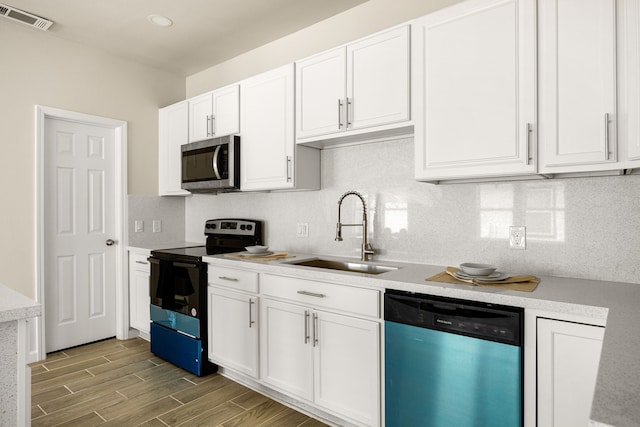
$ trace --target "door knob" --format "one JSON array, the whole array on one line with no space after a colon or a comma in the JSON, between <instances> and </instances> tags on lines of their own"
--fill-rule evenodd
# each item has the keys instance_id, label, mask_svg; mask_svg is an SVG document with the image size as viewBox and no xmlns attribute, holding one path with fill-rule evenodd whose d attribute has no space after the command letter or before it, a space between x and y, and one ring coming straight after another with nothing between
<instances>
[{"instance_id":1,"label":"door knob","mask_svg":"<svg viewBox=\"0 0 640 427\"><path fill-rule=\"evenodd\" d=\"M109 246L110 246L114 245L115 241L112 239L107 239L106 241L106 245Z\"/></svg>"}]
</instances>

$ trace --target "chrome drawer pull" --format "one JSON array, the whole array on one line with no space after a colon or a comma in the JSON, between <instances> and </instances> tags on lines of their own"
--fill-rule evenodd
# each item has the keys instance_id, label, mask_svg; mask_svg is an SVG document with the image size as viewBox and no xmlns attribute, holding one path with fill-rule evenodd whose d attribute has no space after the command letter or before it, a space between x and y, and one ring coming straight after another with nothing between
<instances>
[{"instance_id":1,"label":"chrome drawer pull","mask_svg":"<svg viewBox=\"0 0 640 427\"><path fill-rule=\"evenodd\" d=\"M326 297L325 296L324 294L316 293L305 291L297 291L298 294L315 297L322 298Z\"/></svg>"},{"instance_id":2,"label":"chrome drawer pull","mask_svg":"<svg viewBox=\"0 0 640 427\"><path fill-rule=\"evenodd\" d=\"M249 328L252 328L252 326L255 322L252 317L252 307L255 303L252 298L249 298Z\"/></svg>"},{"instance_id":3,"label":"chrome drawer pull","mask_svg":"<svg viewBox=\"0 0 640 427\"><path fill-rule=\"evenodd\" d=\"M318 338L318 317L317 313L314 313L313 318L313 326L314 340L313 345L314 347L318 346L319 341Z\"/></svg>"},{"instance_id":4,"label":"chrome drawer pull","mask_svg":"<svg viewBox=\"0 0 640 427\"><path fill-rule=\"evenodd\" d=\"M237 282L240 281L236 278L223 276L218 276L219 279L222 280Z\"/></svg>"},{"instance_id":5,"label":"chrome drawer pull","mask_svg":"<svg viewBox=\"0 0 640 427\"><path fill-rule=\"evenodd\" d=\"M147 265L148 263L149 262L142 261L136 260L138 261L134 261L138 264Z\"/></svg>"}]
</instances>

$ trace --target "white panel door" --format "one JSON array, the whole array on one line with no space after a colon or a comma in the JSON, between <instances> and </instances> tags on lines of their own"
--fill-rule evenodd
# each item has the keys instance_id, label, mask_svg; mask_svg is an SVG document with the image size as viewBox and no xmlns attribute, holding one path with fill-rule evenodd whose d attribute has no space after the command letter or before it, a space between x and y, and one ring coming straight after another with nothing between
<instances>
[{"instance_id":1,"label":"white panel door","mask_svg":"<svg viewBox=\"0 0 640 427\"><path fill-rule=\"evenodd\" d=\"M159 195L163 196L182 195L190 195L191 193L181 188L182 170L182 158L181 145L188 143L188 101L182 101L182 102L163 108L159 110L159 142L158 146L159 168L158 173Z\"/></svg>"},{"instance_id":2,"label":"white panel door","mask_svg":"<svg viewBox=\"0 0 640 427\"><path fill-rule=\"evenodd\" d=\"M409 26L394 29L347 46L347 129L358 129L388 124L409 119Z\"/></svg>"},{"instance_id":3,"label":"white panel door","mask_svg":"<svg viewBox=\"0 0 640 427\"><path fill-rule=\"evenodd\" d=\"M242 191L287 189L294 187L293 177L294 163L294 133L295 129L294 116L294 76L293 63L258 75L241 82L241 187Z\"/></svg>"},{"instance_id":4,"label":"white panel door","mask_svg":"<svg viewBox=\"0 0 640 427\"><path fill-rule=\"evenodd\" d=\"M339 132L346 129L345 121L346 65L346 59L345 48L338 48L320 54L296 63L296 108L297 138L302 138Z\"/></svg>"},{"instance_id":5,"label":"white panel door","mask_svg":"<svg viewBox=\"0 0 640 427\"><path fill-rule=\"evenodd\" d=\"M195 142L211 138L211 130L212 126L211 121L211 117L213 113L213 96L211 92L192 98L188 100L189 108L189 142Z\"/></svg>"},{"instance_id":6,"label":"white panel door","mask_svg":"<svg viewBox=\"0 0 640 427\"><path fill-rule=\"evenodd\" d=\"M116 284L115 271L115 247L106 245L107 241L115 236L115 189L114 184L115 134L113 129L47 118L45 122L45 159L44 240L46 353L114 336L116 332L115 303Z\"/></svg>"},{"instance_id":7,"label":"white panel door","mask_svg":"<svg viewBox=\"0 0 640 427\"><path fill-rule=\"evenodd\" d=\"M209 341L209 360L226 368L230 368L257 378L259 362L258 357L258 309L257 305L258 298L255 296L209 286L208 291Z\"/></svg>"},{"instance_id":8,"label":"white panel door","mask_svg":"<svg viewBox=\"0 0 640 427\"><path fill-rule=\"evenodd\" d=\"M413 36L415 75L413 92L416 96L415 169L417 179L432 180L527 174L536 173L534 130L536 121L536 81L535 18L536 2L532 0L475 0L461 3L426 16L415 22Z\"/></svg>"},{"instance_id":9,"label":"white panel door","mask_svg":"<svg viewBox=\"0 0 640 427\"><path fill-rule=\"evenodd\" d=\"M313 400L313 378L314 374L313 363L314 354L312 345L311 316L311 309L300 306L263 298L261 314L261 378L265 383L275 387L284 392L309 400Z\"/></svg>"},{"instance_id":10,"label":"white panel door","mask_svg":"<svg viewBox=\"0 0 640 427\"><path fill-rule=\"evenodd\" d=\"M312 314L316 358L315 369L315 402L331 411L338 413L367 425L374 426L379 425L380 411L380 340L379 323L320 311Z\"/></svg>"},{"instance_id":11,"label":"white panel door","mask_svg":"<svg viewBox=\"0 0 640 427\"><path fill-rule=\"evenodd\" d=\"M549 319L537 318L537 357L538 399L537 403L538 413L538 426L557 427L583 427L589 424L590 415L605 328Z\"/></svg>"},{"instance_id":12,"label":"white panel door","mask_svg":"<svg viewBox=\"0 0 640 427\"><path fill-rule=\"evenodd\" d=\"M539 85L540 119L539 137L542 159L541 172L549 173L579 171L565 166L600 163L614 163L617 158L616 133L616 0L547 0L539 2Z\"/></svg>"},{"instance_id":13,"label":"white panel door","mask_svg":"<svg viewBox=\"0 0 640 427\"><path fill-rule=\"evenodd\" d=\"M213 92L213 117L211 125L213 136L218 137L240 133L239 85L234 85L229 87L217 90Z\"/></svg>"}]
</instances>

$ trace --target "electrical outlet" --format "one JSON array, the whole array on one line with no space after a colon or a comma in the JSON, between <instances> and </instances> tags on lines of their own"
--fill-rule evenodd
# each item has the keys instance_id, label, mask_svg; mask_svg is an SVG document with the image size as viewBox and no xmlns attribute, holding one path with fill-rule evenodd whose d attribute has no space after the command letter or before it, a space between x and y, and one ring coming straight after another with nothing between
<instances>
[{"instance_id":1,"label":"electrical outlet","mask_svg":"<svg viewBox=\"0 0 640 427\"><path fill-rule=\"evenodd\" d=\"M526 227L522 226L510 226L509 231L509 244L511 249L526 249Z\"/></svg>"},{"instance_id":2,"label":"electrical outlet","mask_svg":"<svg viewBox=\"0 0 640 427\"><path fill-rule=\"evenodd\" d=\"M297 223L296 230L296 236L300 238L308 238L309 236L309 224L307 223Z\"/></svg>"},{"instance_id":3,"label":"electrical outlet","mask_svg":"<svg viewBox=\"0 0 640 427\"><path fill-rule=\"evenodd\" d=\"M160 220L153 220L152 223L152 230L154 233L161 232L162 230L162 221Z\"/></svg>"},{"instance_id":4,"label":"electrical outlet","mask_svg":"<svg viewBox=\"0 0 640 427\"><path fill-rule=\"evenodd\" d=\"M139 233L144 231L144 221L142 220L135 220L134 223L134 232Z\"/></svg>"}]
</instances>

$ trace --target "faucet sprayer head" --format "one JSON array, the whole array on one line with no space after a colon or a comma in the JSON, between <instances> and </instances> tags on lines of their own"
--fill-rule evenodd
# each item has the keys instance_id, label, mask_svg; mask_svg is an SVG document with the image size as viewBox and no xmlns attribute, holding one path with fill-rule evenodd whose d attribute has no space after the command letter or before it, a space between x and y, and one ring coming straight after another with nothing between
<instances>
[{"instance_id":1,"label":"faucet sprayer head","mask_svg":"<svg viewBox=\"0 0 640 427\"><path fill-rule=\"evenodd\" d=\"M340 222L338 222L336 228L336 234L335 241L343 241L341 230L342 230L342 227Z\"/></svg>"}]
</instances>

